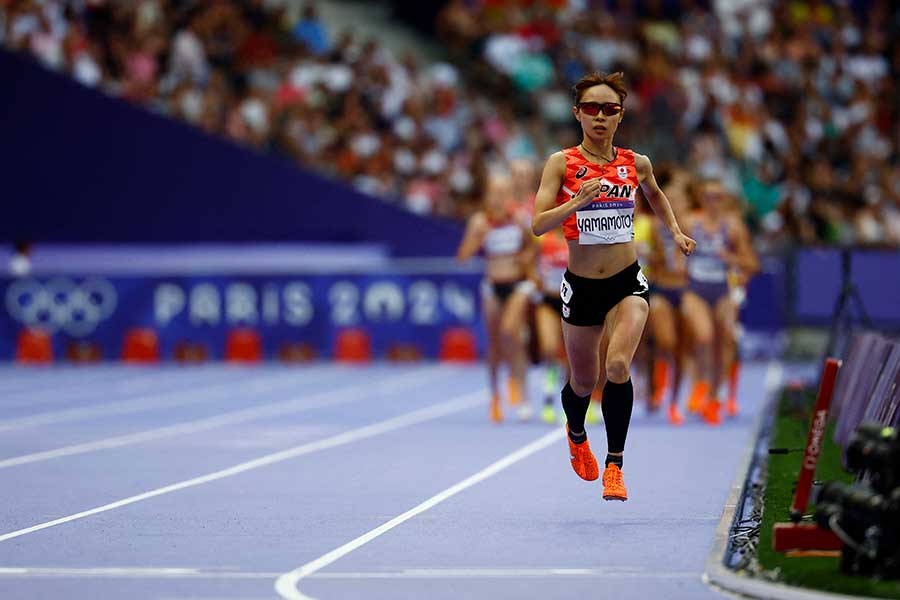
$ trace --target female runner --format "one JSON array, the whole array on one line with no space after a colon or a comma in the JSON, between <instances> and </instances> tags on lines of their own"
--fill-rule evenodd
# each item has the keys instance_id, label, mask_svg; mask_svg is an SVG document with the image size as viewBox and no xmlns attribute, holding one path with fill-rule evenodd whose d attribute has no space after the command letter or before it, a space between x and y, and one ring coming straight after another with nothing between
<instances>
[{"instance_id":1,"label":"female runner","mask_svg":"<svg viewBox=\"0 0 900 600\"><path fill-rule=\"evenodd\" d=\"M537 236L562 225L569 247L569 263L561 285L564 340L570 367L570 377L561 394L567 425L571 464L576 473L585 480L597 480L600 470L587 442L584 421L591 393L600 375L601 362L606 376L601 407L606 426L608 449L603 477L604 500L628 500L622 474L623 454L633 403L630 365L647 319L649 286L637 263L633 238L633 217L636 192L638 185L656 213L667 226L677 246L688 255L696 244L681 231L667 200L655 181L649 158L627 149L613 146L613 138L622 119L626 92L621 72L610 75L593 73L582 78L574 87L575 105L572 112L584 132L581 144L553 154L546 163L536 200L532 229ZM600 343L606 329L608 341Z\"/></svg>"},{"instance_id":2,"label":"female runner","mask_svg":"<svg viewBox=\"0 0 900 600\"><path fill-rule=\"evenodd\" d=\"M498 378L498 371L502 361L507 364L510 372L509 391L510 404L528 407L522 400L526 362L525 347L522 328L531 295L536 287L527 277L535 258L536 245L526 222L519 216L513 198L511 178L505 174L490 174L486 185L484 209L473 214L469 219L464 235L457 252L457 261L466 261L483 248L486 258L486 272L482 287L483 313L487 331L487 354L491 395L490 419L497 423L502 421L502 406ZM519 417L526 416L524 410Z\"/></svg>"},{"instance_id":3,"label":"female runner","mask_svg":"<svg viewBox=\"0 0 900 600\"><path fill-rule=\"evenodd\" d=\"M696 379L689 401L688 409L692 412L700 412L707 423L715 425L721 422L720 407L720 388L724 373L729 369L738 310L729 290L728 273L731 268L750 275L759 270L759 262L750 242L748 231L741 218L728 210L726 192L719 181L705 180L698 185L699 210L685 219L685 230L698 240L698 251L687 261L688 287L682 300L682 312L692 344L692 353L698 360Z\"/></svg>"},{"instance_id":4,"label":"female runner","mask_svg":"<svg viewBox=\"0 0 900 600\"><path fill-rule=\"evenodd\" d=\"M653 369L654 377L654 404L661 405L666 391L670 398L668 413L669 422L674 425L683 424L683 417L677 406L682 370L682 359L683 339L680 314L681 299L687 283L686 260L665 227L658 221L654 221L651 232L651 247L649 260L652 276L650 299L649 327L654 341L655 353ZM687 196L684 188L686 183L667 175L659 180L673 210L682 215L688 210Z\"/></svg>"},{"instance_id":5,"label":"female runner","mask_svg":"<svg viewBox=\"0 0 900 600\"><path fill-rule=\"evenodd\" d=\"M561 360L562 336L561 322L562 304L559 294L560 285L568 263L568 247L562 232L559 228L541 237L539 243L538 272L540 283L540 294L536 296L535 317L536 330L545 374L543 420L549 424L554 424L557 418L554 406L559 389L559 382L568 375L565 363Z\"/></svg>"}]
</instances>

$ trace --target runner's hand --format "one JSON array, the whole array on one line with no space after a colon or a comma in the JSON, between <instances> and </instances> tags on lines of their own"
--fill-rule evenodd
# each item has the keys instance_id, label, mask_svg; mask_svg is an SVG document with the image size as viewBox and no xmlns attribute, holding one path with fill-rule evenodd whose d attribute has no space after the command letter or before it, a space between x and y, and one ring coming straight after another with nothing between
<instances>
[{"instance_id":1,"label":"runner's hand","mask_svg":"<svg viewBox=\"0 0 900 600\"><path fill-rule=\"evenodd\" d=\"M599 195L600 185L600 178L595 178L584 182L579 189L575 196L571 201L575 205L578 210L589 204Z\"/></svg>"},{"instance_id":2,"label":"runner's hand","mask_svg":"<svg viewBox=\"0 0 900 600\"><path fill-rule=\"evenodd\" d=\"M696 247L696 241L680 232L672 236L674 240L685 256L690 256Z\"/></svg>"}]
</instances>

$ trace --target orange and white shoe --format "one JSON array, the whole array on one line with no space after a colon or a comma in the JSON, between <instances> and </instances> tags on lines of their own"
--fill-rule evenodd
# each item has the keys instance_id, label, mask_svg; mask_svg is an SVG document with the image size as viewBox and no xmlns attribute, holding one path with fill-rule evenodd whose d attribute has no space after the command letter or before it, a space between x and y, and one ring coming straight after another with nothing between
<instances>
[{"instance_id":1,"label":"orange and white shoe","mask_svg":"<svg viewBox=\"0 0 900 600\"><path fill-rule=\"evenodd\" d=\"M694 383L688 400L687 409L690 414L698 414L702 412L710 391L710 385L707 381L699 380Z\"/></svg>"},{"instance_id":2,"label":"orange and white shoe","mask_svg":"<svg viewBox=\"0 0 900 600\"><path fill-rule=\"evenodd\" d=\"M670 404L668 411L668 418L671 425L677 426L683 424L684 418L678 408L676 404Z\"/></svg>"},{"instance_id":3,"label":"orange and white shoe","mask_svg":"<svg viewBox=\"0 0 900 600\"><path fill-rule=\"evenodd\" d=\"M702 417L707 424L714 426L720 425L722 420L721 415L721 403L715 398L711 398L706 403L702 412Z\"/></svg>"},{"instance_id":4,"label":"orange and white shoe","mask_svg":"<svg viewBox=\"0 0 900 600\"><path fill-rule=\"evenodd\" d=\"M490 414L490 418L493 423L501 423L503 420L503 416L501 406L501 402L500 398L498 394L493 394L491 400Z\"/></svg>"},{"instance_id":5,"label":"orange and white shoe","mask_svg":"<svg viewBox=\"0 0 900 600\"><path fill-rule=\"evenodd\" d=\"M627 491L625 486L621 469L615 463L610 463L604 470L602 481L604 487L603 496L604 500L611 501L609 500L627 501Z\"/></svg>"},{"instance_id":6,"label":"orange and white shoe","mask_svg":"<svg viewBox=\"0 0 900 600\"><path fill-rule=\"evenodd\" d=\"M599 469L598 464L591 450L587 440L580 444L575 444L568 435L569 429L568 424L566 426L566 437L569 445L571 466L578 476L587 481L593 481L599 478Z\"/></svg>"}]
</instances>

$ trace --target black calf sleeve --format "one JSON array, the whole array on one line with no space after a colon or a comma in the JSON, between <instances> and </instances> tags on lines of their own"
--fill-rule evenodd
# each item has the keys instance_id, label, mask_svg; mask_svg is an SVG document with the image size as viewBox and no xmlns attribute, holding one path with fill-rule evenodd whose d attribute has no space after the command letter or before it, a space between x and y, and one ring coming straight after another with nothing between
<instances>
[{"instance_id":1,"label":"black calf sleeve","mask_svg":"<svg viewBox=\"0 0 900 600\"><path fill-rule=\"evenodd\" d=\"M584 423L586 414L590 401L590 395L583 397L578 396L567 381L561 392L562 405L567 418L570 431L575 432L584 432ZM580 440L572 440L577 442Z\"/></svg>"},{"instance_id":2,"label":"black calf sleeve","mask_svg":"<svg viewBox=\"0 0 900 600\"><path fill-rule=\"evenodd\" d=\"M630 379L624 383L619 384L608 380L604 386L602 401L602 411L604 418L608 443L608 452L623 453L633 406L633 387Z\"/></svg>"}]
</instances>

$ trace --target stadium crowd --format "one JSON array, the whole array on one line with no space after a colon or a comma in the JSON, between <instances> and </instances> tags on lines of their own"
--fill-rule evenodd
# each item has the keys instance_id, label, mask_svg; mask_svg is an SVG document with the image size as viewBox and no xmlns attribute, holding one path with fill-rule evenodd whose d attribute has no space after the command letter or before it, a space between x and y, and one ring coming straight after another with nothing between
<instances>
[{"instance_id":1,"label":"stadium crowd","mask_svg":"<svg viewBox=\"0 0 900 600\"><path fill-rule=\"evenodd\" d=\"M884 0L753 2L749 0L609 2L582 0L449 0L437 16L437 31L448 61L427 63L415 56L396 56L373 39L330 30L311 5L300 7L282 0L211 1L157 0L0 0L0 42L80 81L261 151L272 152L417 212L464 218L478 205L486 171L497 164L541 164L549 152L578 143L569 87L588 70L625 71L631 92L618 142L700 176L719 178L743 204L758 243L768 247L792 243L900 245L900 8Z\"/></svg>"}]
</instances>

